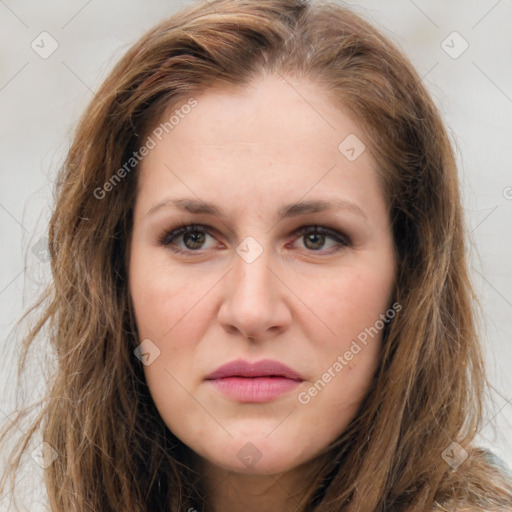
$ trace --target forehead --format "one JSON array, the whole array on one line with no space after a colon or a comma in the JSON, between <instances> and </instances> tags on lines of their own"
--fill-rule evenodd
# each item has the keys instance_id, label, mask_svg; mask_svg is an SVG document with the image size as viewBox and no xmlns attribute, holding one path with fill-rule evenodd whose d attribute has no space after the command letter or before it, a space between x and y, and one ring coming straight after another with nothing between
<instances>
[{"instance_id":1,"label":"forehead","mask_svg":"<svg viewBox=\"0 0 512 512\"><path fill-rule=\"evenodd\" d=\"M317 145L322 141L335 144L341 132L351 128L356 130L356 123L344 111L342 119L337 110L319 85L305 79L265 75L244 86L226 87L216 86L194 96L198 104L186 114L180 116L179 123L172 129L175 138L180 136L181 142L197 144L201 143L221 147L227 144L245 146L253 143L272 145L293 144L299 140ZM189 111L185 106L188 98L182 96L162 118L163 122L182 109ZM287 136L276 139L277 133Z\"/></svg>"},{"instance_id":2,"label":"forehead","mask_svg":"<svg viewBox=\"0 0 512 512\"><path fill-rule=\"evenodd\" d=\"M153 135L156 145L141 163L140 194L156 198L172 188L194 193L201 198L215 187L215 193L223 198L250 197L298 199L309 191L321 192L336 190L342 184L347 191L351 188L352 200L363 200L361 192L372 193L376 188L375 164L364 147L364 137L356 120L346 112L332 104L319 86L307 80L265 76L242 88L211 89L193 97L196 103L193 108L183 108L187 103L187 98L177 102L162 116L158 138ZM347 139L357 152L362 151L353 161L344 154Z\"/></svg>"}]
</instances>

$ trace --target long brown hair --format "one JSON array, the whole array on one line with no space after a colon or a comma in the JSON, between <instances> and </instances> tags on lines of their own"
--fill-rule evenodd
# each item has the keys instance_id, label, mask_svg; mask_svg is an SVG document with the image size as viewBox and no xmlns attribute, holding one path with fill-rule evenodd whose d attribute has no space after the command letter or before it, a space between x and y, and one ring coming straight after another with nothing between
<instances>
[{"instance_id":1,"label":"long brown hair","mask_svg":"<svg viewBox=\"0 0 512 512\"><path fill-rule=\"evenodd\" d=\"M127 252L137 180L137 162L131 160L170 106L183 104L212 87L244 87L262 73L304 78L321 86L332 102L351 110L366 134L369 149L377 162L390 213L398 263L395 299L402 307L385 333L379 366L358 413L344 433L314 461L311 484L298 510L324 512L345 511L477 510L512 509L512 486L471 442L482 427L487 379L475 326L474 301L465 255L465 234L454 153L439 113L416 72L400 51L361 17L335 3L294 0L210 0L207 5L192 5L157 25L139 40L117 64L94 97L78 125L71 148L58 177L56 203L48 230L53 282L30 312L45 307L24 340L20 374L30 346L46 325L58 361L40 412L11 455L11 475L15 475L30 438L37 430L58 455L44 473L51 511L151 511L203 509L199 476L192 466L190 450L168 430L151 399L140 362L132 353L139 343L127 285ZM445 461L456 453L469 455L456 469ZM13 425L1 435L5 440Z\"/></svg>"}]
</instances>

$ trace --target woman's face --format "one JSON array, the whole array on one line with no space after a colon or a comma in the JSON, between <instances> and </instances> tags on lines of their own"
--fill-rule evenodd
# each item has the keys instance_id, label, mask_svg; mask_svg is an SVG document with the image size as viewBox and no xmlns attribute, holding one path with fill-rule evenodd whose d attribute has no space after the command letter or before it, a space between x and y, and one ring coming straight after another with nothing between
<instances>
[{"instance_id":1,"label":"woman's face","mask_svg":"<svg viewBox=\"0 0 512 512\"><path fill-rule=\"evenodd\" d=\"M268 474L291 470L315 456L342 433L356 413L378 364L382 329L388 321L393 293L395 260L389 219L373 160L363 145L362 129L350 117L327 100L318 86L308 81L264 77L242 90L212 90L195 98L194 108L175 108L163 121L179 110L173 123L150 134L156 144L142 162L130 249L129 279L141 345L139 353L152 397L167 427L197 454L214 466L240 473ZM171 233L183 225L193 225L189 232Z\"/></svg>"}]
</instances>

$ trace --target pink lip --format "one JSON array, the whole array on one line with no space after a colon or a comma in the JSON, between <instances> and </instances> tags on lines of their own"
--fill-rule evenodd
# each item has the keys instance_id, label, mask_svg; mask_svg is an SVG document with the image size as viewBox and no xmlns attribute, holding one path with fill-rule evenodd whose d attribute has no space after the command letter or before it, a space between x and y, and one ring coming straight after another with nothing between
<instances>
[{"instance_id":1,"label":"pink lip","mask_svg":"<svg viewBox=\"0 0 512 512\"><path fill-rule=\"evenodd\" d=\"M211 382L219 391L237 400L244 402L263 402L271 400L299 385L304 379L295 371L279 362L267 359L254 363L238 360L223 365L206 377L207 381Z\"/></svg>"}]
</instances>

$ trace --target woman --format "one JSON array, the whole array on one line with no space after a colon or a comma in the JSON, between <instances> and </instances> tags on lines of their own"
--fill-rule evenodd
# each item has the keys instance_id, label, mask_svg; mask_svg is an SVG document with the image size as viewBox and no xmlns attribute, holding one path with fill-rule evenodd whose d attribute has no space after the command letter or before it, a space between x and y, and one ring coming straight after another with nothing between
<instances>
[{"instance_id":1,"label":"woman","mask_svg":"<svg viewBox=\"0 0 512 512\"><path fill-rule=\"evenodd\" d=\"M59 180L57 202L49 230L53 283L43 317L26 339L25 350L48 321L59 364L42 411L32 430L43 429L45 476L51 510L357 511L512 510L512 476L486 451L472 444L482 424L482 407L486 378L475 330L465 252L464 231L454 155L439 114L414 70L399 50L356 14L335 4L289 0L215 0L204 6L191 6L150 30L120 61L96 95L79 126Z\"/></svg>"}]
</instances>

